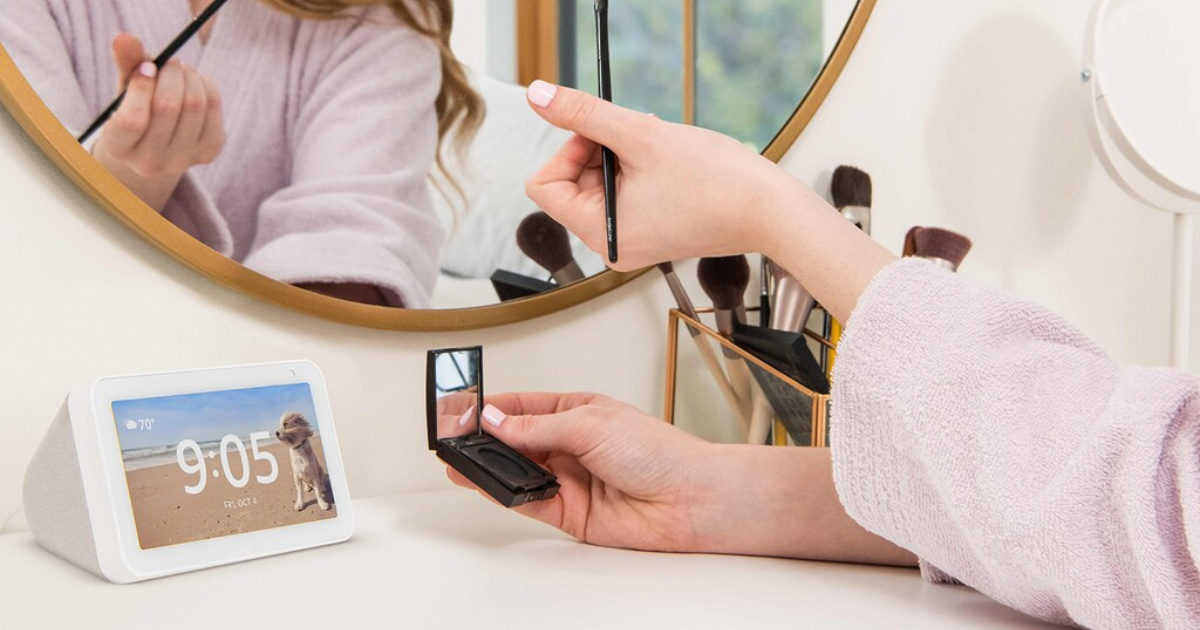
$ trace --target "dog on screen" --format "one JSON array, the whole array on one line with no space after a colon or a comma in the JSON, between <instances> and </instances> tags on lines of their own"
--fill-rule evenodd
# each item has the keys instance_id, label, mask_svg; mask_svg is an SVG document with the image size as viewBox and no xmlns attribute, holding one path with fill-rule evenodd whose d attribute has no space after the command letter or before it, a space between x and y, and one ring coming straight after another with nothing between
<instances>
[{"instance_id":1,"label":"dog on screen","mask_svg":"<svg viewBox=\"0 0 1200 630\"><path fill-rule=\"evenodd\" d=\"M301 511L306 507L305 491L312 491L321 510L331 509L332 497L326 496L327 476L320 464L309 440L315 435L307 419L301 413L291 412L283 415L280 419L280 427L275 436L290 447L290 459L296 491L295 511Z\"/></svg>"}]
</instances>

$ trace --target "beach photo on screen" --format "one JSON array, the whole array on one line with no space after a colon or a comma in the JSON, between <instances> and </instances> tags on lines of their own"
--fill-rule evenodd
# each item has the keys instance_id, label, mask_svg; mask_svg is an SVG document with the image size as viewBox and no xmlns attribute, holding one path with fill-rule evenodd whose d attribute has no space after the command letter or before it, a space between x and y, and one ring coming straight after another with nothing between
<instances>
[{"instance_id":1,"label":"beach photo on screen","mask_svg":"<svg viewBox=\"0 0 1200 630\"><path fill-rule=\"evenodd\" d=\"M139 543L143 550L287 526L336 517L336 502L331 490L317 416L308 383L292 384L118 401L112 405Z\"/></svg>"}]
</instances>

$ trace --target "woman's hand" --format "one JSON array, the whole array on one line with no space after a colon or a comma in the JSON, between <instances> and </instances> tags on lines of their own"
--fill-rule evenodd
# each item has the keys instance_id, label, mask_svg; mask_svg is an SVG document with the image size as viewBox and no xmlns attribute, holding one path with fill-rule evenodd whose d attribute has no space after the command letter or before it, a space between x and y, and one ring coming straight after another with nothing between
<instances>
[{"instance_id":1,"label":"woman's hand","mask_svg":"<svg viewBox=\"0 0 1200 630\"><path fill-rule=\"evenodd\" d=\"M618 192L619 262L613 268L632 270L664 261L761 251L761 236L780 198L797 183L765 158L735 140L712 131L665 122L656 117L624 109L578 91L536 81L527 92L534 110L551 123L578 134L527 184L527 194L541 208L582 239L593 251L606 252L603 175L598 141L612 149L619 158Z\"/></svg>"},{"instance_id":2,"label":"woman's hand","mask_svg":"<svg viewBox=\"0 0 1200 630\"><path fill-rule=\"evenodd\" d=\"M527 185L527 193L538 206L582 239L589 248L603 256L606 251L603 178L599 145L609 146L618 157L618 232L619 262L612 267L628 271L665 261L756 252L769 256L793 274L839 320L845 322L869 280L896 258L851 224L819 196L782 169L736 141L715 132L667 122L614 105L587 94L538 81L526 92L532 109L550 123L577 134Z\"/></svg>"},{"instance_id":3,"label":"woman's hand","mask_svg":"<svg viewBox=\"0 0 1200 630\"><path fill-rule=\"evenodd\" d=\"M912 555L863 530L844 513L834 490L828 449L814 449L713 445L686 434L623 403L595 394L510 394L491 398L483 413L485 430L556 474L562 489L554 499L518 506L514 510L558 528L583 541L597 545L653 551L733 553L891 564L914 564ZM449 468L447 476L459 486L474 487L466 478ZM470 403L446 411L450 426Z\"/></svg>"},{"instance_id":4,"label":"woman's hand","mask_svg":"<svg viewBox=\"0 0 1200 630\"><path fill-rule=\"evenodd\" d=\"M212 79L174 60L160 70L147 58L142 43L131 35L121 34L113 42L113 52L120 79L119 89L126 88L126 96L121 106L104 127L92 151L97 160L148 205L161 212L184 174L191 167L212 162L220 155L226 139L219 91Z\"/></svg>"},{"instance_id":5,"label":"woman's hand","mask_svg":"<svg viewBox=\"0 0 1200 630\"><path fill-rule=\"evenodd\" d=\"M707 498L710 445L646 416L628 405L597 395L516 394L492 397L483 412L484 429L557 475L561 488L556 498L520 506L515 510L556 527L581 540L597 545L661 551L686 551L699 549L698 530L709 502ZM474 487L465 477L448 468L450 480L465 487Z\"/></svg>"}]
</instances>

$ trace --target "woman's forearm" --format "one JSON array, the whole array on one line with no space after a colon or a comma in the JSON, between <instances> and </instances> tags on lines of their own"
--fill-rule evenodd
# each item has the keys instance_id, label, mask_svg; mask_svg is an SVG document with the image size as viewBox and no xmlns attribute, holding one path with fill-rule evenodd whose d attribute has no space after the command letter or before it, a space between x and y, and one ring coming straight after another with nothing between
<instances>
[{"instance_id":1,"label":"woman's forearm","mask_svg":"<svg viewBox=\"0 0 1200 630\"><path fill-rule=\"evenodd\" d=\"M714 472L709 484L710 491L697 518L699 551L905 566L914 566L917 559L913 554L865 530L847 515L840 502L834 487L829 449L790 448L736 445L714 445L713 460L723 462Z\"/></svg>"},{"instance_id":2,"label":"woman's forearm","mask_svg":"<svg viewBox=\"0 0 1200 630\"><path fill-rule=\"evenodd\" d=\"M879 271L896 260L895 256L852 224L824 200L797 180L780 170L773 178L771 195L763 206L758 220L751 223L753 231L750 235L752 248L767 255L793 274L836 319L846 323L860 295Z\"/></svg>"}]
</instances>

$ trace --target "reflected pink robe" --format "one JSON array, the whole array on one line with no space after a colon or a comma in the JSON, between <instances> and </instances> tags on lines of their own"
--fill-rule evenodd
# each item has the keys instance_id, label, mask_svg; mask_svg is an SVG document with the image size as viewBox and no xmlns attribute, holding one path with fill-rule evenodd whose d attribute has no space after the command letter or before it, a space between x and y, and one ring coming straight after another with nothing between
<instances>
[{"instance_id":1,"label":"reflected pink robe","mask_svg":"<svg viewBox=\"0 0 1200 630\"><path fill-rule=\"evenodd\" d=\"M286 282L362 282L381 287L393 303L427 308L433 290L444 233L432 207L427 181L437 146L435 99L441 87L440 57L432 41L399 24L387 9L377 8L365 16L331 21L298 20L251 0L230 0L218 16L209 42L192 41L176 57L215 79L222 93L228 140L221 156L212 164L191 169L164 210L164 216L204 243L256 271ZM186 0L5 0L0 15L0 40L39 94L70 131L81 132L115 97L117 78L111 55L111 41L122 30L142 38L149 54L157 54L192 18Z\"/></svg>"}]
</instances>

